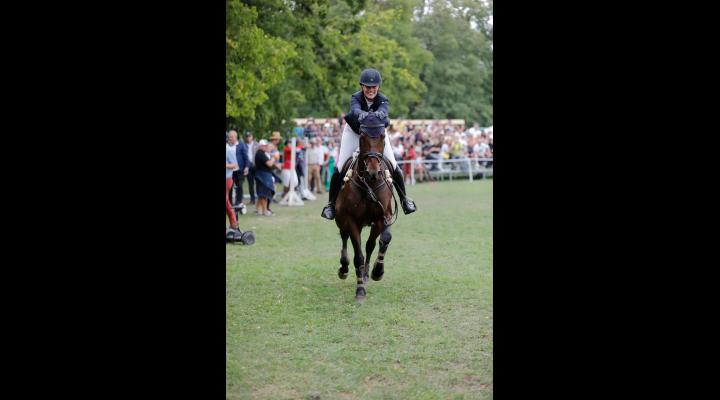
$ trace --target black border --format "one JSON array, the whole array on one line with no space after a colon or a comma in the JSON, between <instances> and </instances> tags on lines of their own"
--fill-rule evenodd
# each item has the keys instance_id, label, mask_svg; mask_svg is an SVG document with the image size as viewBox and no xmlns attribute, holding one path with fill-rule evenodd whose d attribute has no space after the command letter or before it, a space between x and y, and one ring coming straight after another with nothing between
<instances>
[{"instance_id":1,"label":"black border","mask_svg":"<svg viewBox=\"0 0 720 400\"><path fill-rule=\"evenodd\" d=\"M32 35L23 46L28 52L26 75L13 75L23 88L23 123L12 137L31 141L5 146L6 152L18 154L12 170L23 175L13 197L27 212L9 206L23 230L12 230L11 241L24 249L16 260L24 268L11 268L17 275L3 280L23 324L8 324L21 328L13 340L17 369L32 372L24 391L81 394L105 397L222 397L224 392L225 249L223 240L222 186L217 164L224 124L224 3L153 4L142 2L54 7L33 14Z\"/></svg>"}]
</instances>

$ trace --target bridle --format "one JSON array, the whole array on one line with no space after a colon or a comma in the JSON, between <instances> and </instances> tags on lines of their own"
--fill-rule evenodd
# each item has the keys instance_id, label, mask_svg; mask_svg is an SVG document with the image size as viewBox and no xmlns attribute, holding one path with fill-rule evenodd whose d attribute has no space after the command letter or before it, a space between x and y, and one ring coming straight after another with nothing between
<instances>
[{"instance_id":1,"label":"bridle","mask_svg":"<svg viewBox=\"0 0 720 400\"><path fill-rule=\"evenodd\" d=\"M353 184L360 189L366 192L369 199L380 206L385 217L386 211L384 206L377 197L376 192L386 185L392 196L395 203L395 212L392 212L392 206L390 216L384 218L385 226L390 226L396 222L398 215L398 206L394 191L392 189L392 183L388 181L390 179L389 172L392 168L381 152L368 151L370 152L360 152L356 160L353 160L349 168L351 169L355 168L356 172L350 179ZM361 172L368 174L368 160L375 157L381 165L379 173L379 183L372 188L366 178ZM361 160L365 167L363 171L356 167L357 160ZM361 136L366 134L362 131Z\"/></svg>"}]
</instances>

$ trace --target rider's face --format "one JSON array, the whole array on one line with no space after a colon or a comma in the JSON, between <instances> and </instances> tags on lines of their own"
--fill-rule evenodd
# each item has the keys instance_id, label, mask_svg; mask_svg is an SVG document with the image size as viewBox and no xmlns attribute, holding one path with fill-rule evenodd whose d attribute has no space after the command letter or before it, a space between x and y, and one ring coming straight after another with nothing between
<instances>
[{"instance_id":1,"label":"rider's face","mask_svg":"<svg viewBox=\"0 0 720 400\"><path fill-rule=\"evenodd\" d=\"M373 100L377 94L379 89L379 86L368 86L362 85L362 90L365 97L370 100Z\"/></svg>"}]
</instances>

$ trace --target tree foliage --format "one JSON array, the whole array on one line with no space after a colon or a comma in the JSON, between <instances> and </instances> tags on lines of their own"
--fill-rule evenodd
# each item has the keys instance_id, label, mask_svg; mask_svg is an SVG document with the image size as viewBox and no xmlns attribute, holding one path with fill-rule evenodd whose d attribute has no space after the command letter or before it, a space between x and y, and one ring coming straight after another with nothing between
<instances>
[{"instance_id":1,"label":"tree foliage","mask_svg":"<svg viewBox=\"0 0 720 400\"><path fill-rule=\"evenodd\" d=\"M288 130L294 117L316 116L320 118L335 117L348 109L350 95L359 89L358 78L363 68L377 68L383 76L382 92L391 99L391 118L461 118L486 125L492 125L492 25L487 23L492 14L492 2L468 0L231 0L227 2L226 39L226 114L231 128L255 131L256 136L263 137L273 130Z\"/></svg>"}]
</instances>

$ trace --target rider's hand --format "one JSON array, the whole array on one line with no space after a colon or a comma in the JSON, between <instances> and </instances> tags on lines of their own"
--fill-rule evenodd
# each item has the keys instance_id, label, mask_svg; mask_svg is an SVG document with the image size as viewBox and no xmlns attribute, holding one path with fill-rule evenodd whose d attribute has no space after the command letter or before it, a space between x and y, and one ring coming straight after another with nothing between
<instances>
[{"instance_id":1,"label":"rider's hand","mask_svg":"<svg viewBox=\"0 0 720 400\"><path fill-rule=\"evenodd\" d=\"M358 121L361 122L367 117L369 113L365 111L360 111L359 115L358 116Z\"/></svg>"},{"instance_id":2,"label":"rider's hand","mask_svg":"<svg viewBox=\"0 0 720 400\"><path fill-rule=\"evenodd\" d=\"M387 114L383 111L379 111L381 110L375 112L376 115L379 119L384 120L386 117L387 119Z\"/></svg>"}]
</instances>

